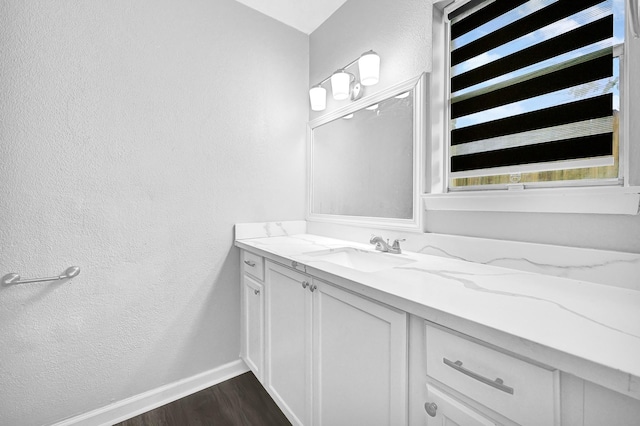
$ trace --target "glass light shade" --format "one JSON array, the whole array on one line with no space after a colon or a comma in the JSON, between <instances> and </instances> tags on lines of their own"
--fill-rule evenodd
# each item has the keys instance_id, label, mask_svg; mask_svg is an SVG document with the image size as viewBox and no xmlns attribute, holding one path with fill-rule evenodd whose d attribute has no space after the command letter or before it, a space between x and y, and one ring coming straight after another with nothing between
<instances>
[{"instance_id":1,"label":"glass light shade","mask_svg":"<svg viewBox=\"0 0 640 426\"><path fill-rule=\"evenodd\" d=\"M323 111L326 107L326 89L320 86L310 88L309 92L311 107L312 111Z\"/></svg>"},{"instance_id":2,"label":"glass light shade","mask_svg":"<svg viewBox=\"0 0 640 426\"><path fill-rule=\"evenodd\" d=\"M343 70L337 70L331 77L332 92L334 100L343 100L349 98L350 87L351 75Z\"/></svg>"},{"instance_id":3,"label":"glass light shade","mask_svg":"<svg viewBox=\"0 0 640 426\"><path fill-rule=\"evenodd\" d=\"M360 79L361 83L365 86L373 85L378 83L379 79L380 58L374 51L370 51L361 55L358 61L359 70L360 74Z\"/></svg>"}]
</instances>

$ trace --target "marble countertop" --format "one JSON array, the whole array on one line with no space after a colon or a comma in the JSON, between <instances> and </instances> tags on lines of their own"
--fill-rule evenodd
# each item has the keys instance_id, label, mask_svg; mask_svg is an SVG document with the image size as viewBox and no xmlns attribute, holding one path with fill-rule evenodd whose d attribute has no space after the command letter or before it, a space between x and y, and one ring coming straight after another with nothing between
<instances>
[{"instance_id":1,"label":"marble countertop","mask_svg":"<svg viewBox=\"0 0 640 426\"><path fill-rule=\"evenodd\" d=\"M640 399L640 292L621 288L423 254L405 252L391 255L411 261L399 266L372 272L364 272L321 260L309 253L343 247L352 247L374 253L373 246L308 234L236 240L236 246L282 262L296 261L304 271L330 281L349 284L351 290L428 319L436 318L440 312L513 336L525 346L531 343L604 367L604 371L615 372L619 383L611 386Z\"/></svg>"}]
</instances>

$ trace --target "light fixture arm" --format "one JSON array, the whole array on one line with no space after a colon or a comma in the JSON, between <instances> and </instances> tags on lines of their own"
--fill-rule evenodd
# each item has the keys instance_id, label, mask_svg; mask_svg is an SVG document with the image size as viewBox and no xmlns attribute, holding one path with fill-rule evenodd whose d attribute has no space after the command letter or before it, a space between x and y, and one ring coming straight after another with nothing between
<instances>
[{"instance_id":1,"label":"light fixture arm","mask_svg":"<svg viewBox=\"0 0 640 426\"><path fill-rule=\"evenodd\" d=\"M350 76L350 83L352 83L357 80L354 74L346 71L346 68L342 68L337 70L336 69L335 73L339 73L339 72L347 74ZM329 78L330 80L330 77Z\"/></svg>"},{"instance_id":2,"label":"light fixture arm","mask_svg":"<svg viewBox=\"0 0 640 426\"><path fill-rule=\"evenodd\" d=\"M347 69L357 63L360 58L360 56L349 63L345 66L336 70L336 72L341 71L341 70L346 72L346 68ZM329 75L329 76L322 80L317 84L312 87L320 86L330 80L330 79L333 74ZM355 81L355 75L351 73L347 73L352 76Z\"/></svg>"}]
</instances>

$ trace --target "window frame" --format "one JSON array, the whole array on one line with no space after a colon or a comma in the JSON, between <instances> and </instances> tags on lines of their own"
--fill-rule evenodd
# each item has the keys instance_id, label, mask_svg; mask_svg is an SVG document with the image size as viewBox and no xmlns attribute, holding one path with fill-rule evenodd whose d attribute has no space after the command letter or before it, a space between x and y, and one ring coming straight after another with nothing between
<instances>
[{"instance_id":1,"label":"window frame","mask_svg":"<svg viewBox=\"0 0 640 426\"><path fill-rule=\"evenodd\" d=\"M519 184L503 186L499 189L483 187L452 190L449 186L449 119L448 96L450 75L448 50L449 43L446 17L451 10L466 4L471 0L442 1L433 0L432 35L433 65L430 77L430 109L431 129L427 162L431 167L425 177L427 190L422 197L425 210L520 212L606 214L640 214L640 186L630 186L631 167L640 167L640 164L631 164L629 152L630 130L626 117L630 109L630 91L629 84L630 66L628 41L632 36L629 23L629 2L625 1L626 14L625 41L620 57L620 80L619 179L602 181L588 186L583 180L568 184L565 180L560 187L557 182L533 185Z\"/></svg>"}]
</instances>

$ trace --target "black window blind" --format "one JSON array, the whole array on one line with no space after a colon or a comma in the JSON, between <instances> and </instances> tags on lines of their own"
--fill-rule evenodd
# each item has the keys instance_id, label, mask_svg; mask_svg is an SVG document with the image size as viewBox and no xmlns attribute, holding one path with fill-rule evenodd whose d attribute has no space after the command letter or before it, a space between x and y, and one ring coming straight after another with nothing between
<instances>
[{"instance_id":1,"label":"black window blind","mask_svg":"<svg viewBox=\"0 0 640 426\"><path fill-rule=\"evenodd\" d=\"M613 15L611 1L589 0L505 0L483 1L474 0L449 14L451 47L450 54L450 170L452 178L517 172L526 166L528 171L580 167L587 163L602 165L611 163L613 152L613 86L615 82L613 60Z\"/></svg>"}]
</instances>

